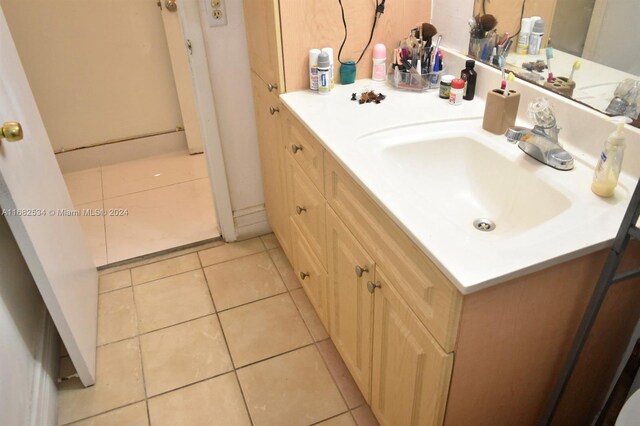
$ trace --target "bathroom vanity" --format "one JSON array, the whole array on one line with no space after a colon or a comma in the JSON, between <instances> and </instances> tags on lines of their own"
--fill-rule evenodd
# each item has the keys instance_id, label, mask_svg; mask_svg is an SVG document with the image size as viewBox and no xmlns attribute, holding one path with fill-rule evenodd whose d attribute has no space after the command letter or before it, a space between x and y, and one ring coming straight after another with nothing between
<instances>
[{"instance_id":1,"label":"bathroom vanity","mask_svg":"<svg viewBox=\"0 0 640 426\"><path fill-rule=\"evenodd\" d=\"M252 58L254 93L268 218L305 291L378 421L384 425L535 425L566 356L636 181L626 176L612 200L604 201L589 192L593 168L588 156L577 153L575 170L563 173L536 162L502 138L481 130L484 105L481 99L452 108L435 93L418 94L394 91L384 83L361 80L350 86L338 86L330 96L319 96L307 90L280 95ZM640 313L640 279L618 284L610 292L560 406L555 424L588 424L599 409ZM246 8L247 28L267 25L275 35L281 30L272 2L261 2L270 10L258 15ZM348 99L366 89L387 94L382 104L359 104ZM495 224L495 230L486 233L474 228L474 219L487 215ZM640 247L628 248L625 265L640 264ZM451 69L460 69L464 58L447 52ZM274 44L273 53L281 56L281 46ZM285 85L281 70L275 76Z\"/></svg>"}]
</instances>

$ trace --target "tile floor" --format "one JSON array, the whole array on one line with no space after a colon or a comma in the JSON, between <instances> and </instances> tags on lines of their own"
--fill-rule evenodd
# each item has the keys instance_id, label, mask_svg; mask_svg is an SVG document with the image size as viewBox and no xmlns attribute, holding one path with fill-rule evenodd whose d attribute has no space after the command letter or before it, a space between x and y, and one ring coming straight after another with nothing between
<instances>
[{"instance_id":1,"label":"tile floor","mask_svg":"<svg viewBox=\"0 0 640 426\"><path fill-rule=\"evenodd\" d=\"M77 209L126 209L127 214L123 216L98 216L82 215L80 219L92 252L96 266L100 266L219 236L204 155L189 155L185 152L177 152L69 173L64 175L73 203Z\"/></svg>"},{"instance_id":2,"label":"tile floor","mask_svg":"<svg viewBox=\"0 0 640 426\"><path fill-rule=\"evenodd\" d=\"M313 425L378 425L299 284L273 234L233 244L215 243L127 266L104 271L100 277L97 364L97 383L84 389L77 378L63 380L59 386L59 424L90 425ZM61 358L61 378L74 373L67 355Z\"/></svg>"}]
</instances>

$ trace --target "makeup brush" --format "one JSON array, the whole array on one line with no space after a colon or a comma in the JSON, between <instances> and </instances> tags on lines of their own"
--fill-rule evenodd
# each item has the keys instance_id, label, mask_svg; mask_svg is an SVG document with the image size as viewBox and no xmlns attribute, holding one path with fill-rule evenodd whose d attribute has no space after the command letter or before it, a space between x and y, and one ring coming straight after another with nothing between
<instances>
[{"instance_id":1,"label":"makeup brush","mask_svg":"<svg viewBox=\"0 0 640 426\"><path fill-rule=\"evenodd\" d=\"M436 27L433 25L429 23L423 23L421 27L423 40L427 41L427 47L432 45L432 40L435 35L437 35L438 31Z\"/></svg>"},{"instance_id":2,"label":"makeup brush","mask_svg":"<svg viewBox=\"0 0 640 426\"><path fill-rule=\"evenodd\" d=\"M497 26L498 22L494 15L489 14L485 14L480 17L479 22L481 27L483 31L488 32L492 30Z\"/></svg>"},{"instance_id":3,"label":"makeup brush","mask_svg":"<svg viewBox=\"0 0 640 426\"><path fill-rule=\"evenodd\" d=\"M577 60L573 63L572 70L569 77L568 82L570 85L573 81L573 79L575 71L579 70L581 66L581 61Z\"/></svg>"}]
</instances>

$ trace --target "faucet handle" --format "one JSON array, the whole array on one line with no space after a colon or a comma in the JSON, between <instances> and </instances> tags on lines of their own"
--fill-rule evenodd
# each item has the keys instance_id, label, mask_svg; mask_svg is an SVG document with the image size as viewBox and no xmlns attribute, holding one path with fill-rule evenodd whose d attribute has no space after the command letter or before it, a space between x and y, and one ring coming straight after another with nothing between
<instances>
[{"instance_id":1,"label":"faucet handle","mask_svg":"<svg viewBox=\"0 0 640 426\"><path fill-rule=\"evenodd\" d=\"M515 144L519 141L522 135L522 129L518 127L511 127L513 128L508 128L506 132L505 131L505 136L510 143Z\"/></svg>"}]
</instances>

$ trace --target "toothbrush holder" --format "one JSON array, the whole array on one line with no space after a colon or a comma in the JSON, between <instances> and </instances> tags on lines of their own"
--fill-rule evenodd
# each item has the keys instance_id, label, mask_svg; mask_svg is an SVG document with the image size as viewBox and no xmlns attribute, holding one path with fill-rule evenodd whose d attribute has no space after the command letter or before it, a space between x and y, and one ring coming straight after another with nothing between
<instances>
[{"instance_id":1,"label":"toothbrush holder","mask_svg":"<svg viewBox=\"0 0 640 426\"><path fill-rule=\"evenodd\" d=\"M488 92L485 107L483 123L483 129L495 134L500 135L505 134L507 129L514 126L519 106L520 98L520 94L510 89L508 97L503 90L498 89Z\"/></svg>"},{"instance_id":2,"label":"toothbrush holder","mask_svg":"<svg viewBox=\"0 0 640 426\"><path fill-rule=\"evenodd\" d=\"M559 76L555 78L552 82L545 82L544 86L547 88L560 93L569 97L572 97L574 89L575 89L576 85L575 81L571 81L566 77Z\"/></svg>"}]
</instances>

